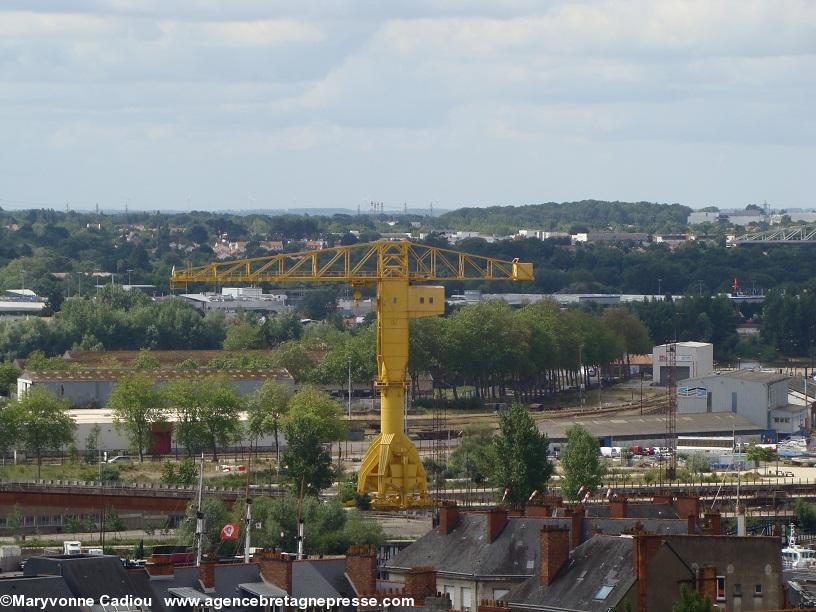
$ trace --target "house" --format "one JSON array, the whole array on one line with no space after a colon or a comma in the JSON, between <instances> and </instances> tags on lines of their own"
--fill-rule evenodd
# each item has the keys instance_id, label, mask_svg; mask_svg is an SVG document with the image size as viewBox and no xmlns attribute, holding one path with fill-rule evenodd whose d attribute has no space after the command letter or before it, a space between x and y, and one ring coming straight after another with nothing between
<instances>
[{"instance_id":1,"label":"house","mask_svg":"<svg viewBox=\"0 0 816 612\"><path fill-rule=\"evenodd\" d=\"M283 241L277 240L278 241L270 240L265 241L259 241L259 248L268 252L280 252L284 250L284 245Z\"/></svg>"},{"instance_id":2,"label":"house","mask_svg":"<svg viewBox=\"0 0 816 612\"><path fill-rule=\"evenodd\" d=\"M780 373L749 370L737 370L684 380L677 388L677 397L678 414L729 412L739 415L758 426L768 430L772 429L781 434L793 434L809 429L810 423L808 406L789 403L788 384L790 377Z\"/></svg>"},{"instance_id":3,"label":"house","mask_svg":"<svg viewBox=\"0 0 816 612\"><path fill-rule=\"evenodd\" d=\"M578 612L602 612L630 607L635 612L670 612L684 585L709 596L719 610L758 610L781 609L785 607L779 537L646 534L639 524L632 533L618 536L597 535L570 551L568 530L557 526L549 526L539 531L540 560L533 575L498 601L486 601L478 607L480 612L536 611L567 610Z\"/></svg>"}]
</instances>

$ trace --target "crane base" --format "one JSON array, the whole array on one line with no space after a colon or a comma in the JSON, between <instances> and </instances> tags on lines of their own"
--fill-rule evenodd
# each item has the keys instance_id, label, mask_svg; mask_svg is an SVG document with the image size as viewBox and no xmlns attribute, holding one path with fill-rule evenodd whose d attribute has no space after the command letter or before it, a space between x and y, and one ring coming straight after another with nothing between
<instances>
[{"instance_id":1,"label":"crane base","mask_svg":"<svg viewBox=\"0 0 816 612\"><path fill-rule=\"evenodd\" d=\"M377 508L397 508L431 506L433 502L428 495L426 473L414 443L403 433L380 434L373 440L367 451L359 470L357 492L368 493L373 497L372 505Z\"/></svg>"}]
</instances>

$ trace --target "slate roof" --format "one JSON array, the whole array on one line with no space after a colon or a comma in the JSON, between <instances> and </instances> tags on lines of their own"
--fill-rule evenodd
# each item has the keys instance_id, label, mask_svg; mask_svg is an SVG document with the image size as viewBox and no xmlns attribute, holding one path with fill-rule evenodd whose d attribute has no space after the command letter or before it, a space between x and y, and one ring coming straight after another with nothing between
<instances>
[{"instance_id":1,"label":"slate roof","mask_svg":"<svg viewBox=\"0 0 816 612\"><path fill-rule=\"evenodd\" d=\"M664 535L684 535L688 533L688 521L683 519L646 519L630 518L620 519L598 518L592 518L583 520L582 529L582 541L587 541L592 537L595 528L599 528L603 535L618 535L633 532L637 523L642 524L645 533Z\"/></svg>"},{"instance_id":2,"label":"slate roof","mask_svg":"<svg viewBox=\"0 0 816 612\"><path fill-rule=\"evenodd\" d=\"M21 594L28 597L47 598L67 598L73 596L63 576L23 576L19 577L0 579L0 595L16 595ZM39 607L15 607L20 612L29 612L40 611ZM77 607L63 607L62 610L80 612L81 608Z\"/></svg>"},{"instance_id":3,"label":"slate roof","mask_svg":"<svg viewBox=\"0 0 816 612\"><path fill-rule=\"evenodd\" d=\"M556 576L552 584L548 586L541 585L538 575L533 576L510 591L503 599L510 602L511 608L515 605L546 610L566 610L585 612L606 611L615 607L636 581L632 571L633 538L600 535L593 538L573 550L568 561ZM596 599L603 586L613 587L603 599Z\"/></svg>"},{"instance_id":4,"label":"slate roof","mask_svg":"<svg viewBox=\"0 0 816 612\"><path fill-rule=\"evenodd\" d=\"M174 596L171 590L188 588L203 594L205 592L199 580L199 568L193 567L176 567L172 577L153 577L150 581L150 587L153 593L153 602L156 612L170 612L163 604L163 598ZM246 583L261 582L260 571L257 564L236 564L232 565L219 565L215 570L215 591L207 594L213 597L225 597L234 598L238 596L239 585ZM226 608L222 610L236 610L236 608Z\"/></svg>"},{"instance_id":5,"label":"slate roof","mask_svg":"<svg viewBox=\"0 0 816 612\"><path fill-rule=\"evenodd\" d=\"M352 596L354 591L345 575L346 562L344 558L336 559L312 559L294 562L293 566L292 583L293 597L336 597L340 595Z\"/></svg>"},{"instance_id":6,"label":"slate roof","mask_svg":"<svg viewBox=\"0 0 816 612\"><path fill-rule=\"evenodd\" d=\"M97 601L103 594L117 598L128 596L139 597L148 597L152 594L146 588L146 582L134 579L123 567L119 557L109 555L99 556L77 555L73 556L60 555L56 556L39 556L28 559L24 568L24 576L58 575L63 577L68 588L75 596L92 598Z\"/></svg>"},{"instance_id":7,"label":"slate roof","mask_svg":"<svg viewBox=\"0 0 816 612\"><path fill-rule=\"evenodd\" d=\"M537 571L540 547L540 530L544 524L570 526L570 519L511 517L499 536L493 543L487 544L487 514L462 514L454 530L449 535L441 535L438 526L400 552L386 564L386 570L405 571L411 567L434 566L439 574L454 574L483 577L492 576L512 577L533 575Z\"/></svg>"}]
</instances>

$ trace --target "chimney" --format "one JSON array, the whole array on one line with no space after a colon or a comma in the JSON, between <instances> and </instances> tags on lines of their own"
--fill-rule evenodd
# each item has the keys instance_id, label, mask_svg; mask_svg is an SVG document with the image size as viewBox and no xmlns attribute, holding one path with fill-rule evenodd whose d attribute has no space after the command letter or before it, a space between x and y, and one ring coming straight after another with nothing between
<instances>
[{"instance_id":1,"label":"chimney","mask_svg":"<svg viewBox=\"0 0 816 612\"><path fill-rule=\"evenodd\" d=\"M635 533L633 539L634 552L633 559L633 573L637 581L637 593L638 601L635 609L641 612L646 612L647 608L647 570L649 563L662 544L660 536L644 533L642 524L638 522L635 527Z\"/></svg>"},{"instance_id":2,"label":"chimney","mask_svg":"<svg viewBox=\"0 0 816 612\"><path fill-rule=\"evenodd\" d=\"M281 553L274 551L264 550L256 553L255 560L259 563L261 575L264 581L281 589L291 596L292 590L293 557L285 553Z\"/></svg>"},{"instance_id":3,"label":"chimney","mask_svg":"<svg viewBox=\"0 0 816 612\"><path fill-rule=\"evenodd\" d=\"M487 514L487 540L488 544L493 543L499 536L505 527L508 521L508 513L506 510L498 508L491 508Z\"/></svg>"},{"instance_id":4,"label":"chimney","mask_svg":"<svg viewBox=\"0 0 816 612\"><path fill-rule=\"evenodd\" d=\"M540 565L539 578L542 585L549 586L557 574L569 558L570 545L569 547L570 532L567 528L549 525L542 527L540 534Z\"/></svg>"},{"instance_id":5,"label":"chimney","mask_svg":"<svg viewBox=\"0 0 816 612\"><path fill-rule=\"evenodd\" d=\"M712 566L704 566L699 570L698 591L704 598L707 594L712 602L716 602L716 576L717 574L716 567Z\"/></svg>"},{"instance_id":6,"label":"chimney","mask_svg":"<svg viewBox=\"0 0 816 612\"><path fill-rule=\"evenodd\" d=\"M628 502L626 498L627 497L615 495L609 500L609 517L613 519L620 519L627 518L627 512Z\"/></svg>"},{"instance_id":7,"label":"chimney","mask_svg":"<svg viewBox=\"0 0 816 612\"><path fill-rule=\"evenodd\" d=\"M153 554L147 561L145 568L147 572L151 577L162 576L172 577L174 574L174 566L172 560L172 556L169 554Z\"/></svg>"},{"instance_id":8,"label":"chimney","mask_svg":"<svg viewBox=\"0 0 816 612\"><path fill-rule=\"evenodd\" d=\"M697 533L697 519L695 515L689 514L687 518L687 532L689 535L693 535Z\"/></svg>"},{"instance_id":9,"label":"chimney","mask_svg":"<svg viewBox=\"0 0 816 612\"><path fill-rule=\"evenodd\" d=\"M571 520L570 533L570 548L571 550L580 545L583 541L583 522L585 511L584 506L579 504L569 509L569 516Z\"/></svg>"},{"instance_id":10,"label":"chimney","mask_svg":"<svg viewBox=\"0 0 816 612\"><path fill-rule=\"evenodd\" d=\"M721 516L719 512L706 512L704 515L704 535L722 535L721 520Z\"/></svg>"},{"instance_id":11,"label":"chimney","mask_svg":"<svg viewBox=\"0 0 816 612\"><path fill-rule=\"evenodd\" d=\"M405 595L414 599L414 605L421 608L425 602L425 598L436 595L436 572L434 568L429 566L411 567L405 577Z\"/></svg>"},{"instance_id":12,"label":"chimney","mask_svg":"<svg viewBox=\"0 0 816 612\"><path fill-rule=\"evenodd\" d=\"M352 546L348 549L346 557L346 574L349 580L356 591L360 595L376 592L377 564L376 548L372 545L359 545L357 546Z\"/></svg>"},{"instance_id":13,"label":"chimney","mask_svg":"<svg viewBox=\"0 0 816 612\"><path fill-rule=\"evenodd\" d=\"M459 513L458 508L455 503L446 503L439 508L439 531L441 535L447 535L451 533L457 525L459 518Z\"/></svg>"},{"instance_id":14,"label":"chimney","mask_svg":"<svg viewBox=\"0 0 816 612\"><path fill-rule=\"evenodd\" d=\"M210 554L204 559L203 559L199 568L199 580L205 591L215 589L215 570L217 559L214 555Z\"/></svg>"},{"instance_id":15,"label":"chimney","mask_svg":"<svg viewBox=\"0 0 816 612\"><path fill-rule=\"evenodd\" d=\"M674 501L674 507L679 517L684 517L694 514L695 518L699 517L700 513L699 499L698 495L689 493L678 493Z\"/></svg>"}]
</instances>

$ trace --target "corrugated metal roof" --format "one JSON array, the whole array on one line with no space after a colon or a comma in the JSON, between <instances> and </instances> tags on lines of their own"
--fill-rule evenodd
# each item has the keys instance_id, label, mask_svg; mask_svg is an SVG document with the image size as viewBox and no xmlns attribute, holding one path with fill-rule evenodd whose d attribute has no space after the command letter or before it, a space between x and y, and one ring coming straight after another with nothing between
<instances>
[{"instance_id":1,"label":"corrugated metal roof","mask_svg":"<svg viewBox=\"0 0 816 612\"><path fill-rule=\"evenodd\" d=\"M131 374L141 374L158 381L194 378L213 375L222 375L231 380L252 380L273 378L284 379L292 379L291 374L284 368L253 368L231 369L202 368L188 369L183 368L136 370L127 368L101 369L57 370L25 370L19 378L29 382L116 381Z\"/></svg>"}]
</instances>

